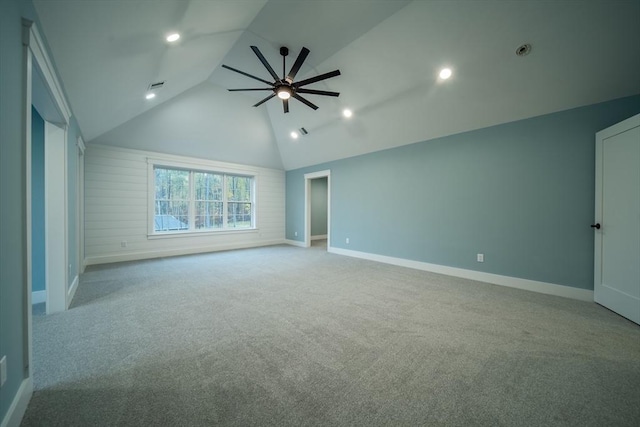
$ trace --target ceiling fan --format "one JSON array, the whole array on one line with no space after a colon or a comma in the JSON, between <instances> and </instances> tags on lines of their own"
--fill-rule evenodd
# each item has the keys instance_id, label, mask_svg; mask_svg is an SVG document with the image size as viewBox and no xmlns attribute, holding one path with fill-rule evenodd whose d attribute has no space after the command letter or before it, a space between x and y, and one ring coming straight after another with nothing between
<instances>
[{"instance_id":1,"label":"ceiling fan","mask_svg":"<svg viewBox=\"0 0 640 427\"><path fill-rule=\"evenodd\" d=\"M289 106L288 102L290 98L294 98L315 110L319 109L316 105L299 95L301 94L308 94L330 96L338 97L340 93L336 92L302 88L304 86L333 77L340 75L340 71L336 70L303 80L298 82L294 82L295 77L310 51L304 46L287 75L285 76L286 65L285 61L289 51L287 47L280 47L280 53L283 58L283 77L280 78L256 46L250 47L273 78L275 82L271 82L223 64L222 67L270 85L269 88L227 89L230 91L272 91L273 93L252 106L257 107L277 95L283 102L284 113L289 113Z\"/></svg>"}]
</instances>

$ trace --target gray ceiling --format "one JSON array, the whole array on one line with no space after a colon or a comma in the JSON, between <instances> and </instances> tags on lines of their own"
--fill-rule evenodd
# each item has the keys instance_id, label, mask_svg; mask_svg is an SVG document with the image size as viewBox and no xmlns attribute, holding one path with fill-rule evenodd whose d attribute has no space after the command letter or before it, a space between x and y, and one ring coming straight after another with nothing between
<instances>
[{"instance_id":1,"label":"gray ceiling","mask_svg":"<svg viewBox=\"0 0 640 427\"><path fill-rule=\"evenodd\" d=\"M290 170L305 166L640 93L640 0L525 1L283 0L91 0L33 0L70 103L86 141L90 142ZM316 112L292 99L289 114L283 114L281 102L274 98L256 109L251 106L268 92L227 92L226 88L265 87L260 83L220 67L223 63L271 81L269 75L252 52L250 46L256 44L279 74L282 67L279 46L287 46L292 51L287 59L288 69L303 46L311 52L296 81L339 68L343 75L306 87L341 92L340 98L306 96L320 107ZM153 101L143 99L150 82L167 81ZM165 43L164 36L173 29L183 34L176 46ZM454 69L453 78L439 82L437 73L444 65ZM533 46L529 56L517 57L514 50L524 42ZM303 126L310 134L293 141L289 133ZM346 106L355 112L348 121L340 115Z\"/></svg>"}]
</instances>

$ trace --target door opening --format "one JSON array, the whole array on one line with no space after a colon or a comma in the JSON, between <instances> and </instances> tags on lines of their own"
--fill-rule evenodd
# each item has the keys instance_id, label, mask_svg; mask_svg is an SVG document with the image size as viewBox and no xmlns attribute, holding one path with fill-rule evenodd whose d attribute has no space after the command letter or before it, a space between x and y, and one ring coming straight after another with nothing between
<instances>
[{"instance_id":1,"label":"door opening","mask_svg":"<svg viewBox=\"0 0 640 427\"><path fill-rule=\"evenodd\" d=\"M330 171L326 170L312 173L305 174L305 232L304 247L310 247L314 241L319 245L323 245L326 240L326 249L330 248L330 239L331 221L330 212L331 186Z\"/></svg>"}]
</instances>

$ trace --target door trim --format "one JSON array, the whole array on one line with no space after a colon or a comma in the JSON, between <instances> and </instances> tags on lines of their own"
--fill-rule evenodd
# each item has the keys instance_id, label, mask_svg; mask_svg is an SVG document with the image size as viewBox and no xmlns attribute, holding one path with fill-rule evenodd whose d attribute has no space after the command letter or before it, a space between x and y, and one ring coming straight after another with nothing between
<instances>
[{"instance_id":1,"label":"door trim","mask_svg":"<svg viewBox=\"0 0 640 427\"><path fill-rule=\"evenodd\" d=\"M24 358L23 363L26 379L32 380L31 368L33 359L32 349L32 249L31 245L32 227L32 208L31 204L32 190L31 174L32 170L31 157L31 120L33 97L32 80L35 72L39 72L42 77L44 85L58 114L55 121L65 127L69 122L71 115L70 109L63 95L62 87L57 76L36 23L27 19L22 19L23 67L24 71L22 84L23 112L22 122L23 128L23 159L26 177L23 194L26 219L23 233L26 244L23 256L25 260L23 265L26 281L23 293L23 332Z\"/></svg>"}]
</instances>

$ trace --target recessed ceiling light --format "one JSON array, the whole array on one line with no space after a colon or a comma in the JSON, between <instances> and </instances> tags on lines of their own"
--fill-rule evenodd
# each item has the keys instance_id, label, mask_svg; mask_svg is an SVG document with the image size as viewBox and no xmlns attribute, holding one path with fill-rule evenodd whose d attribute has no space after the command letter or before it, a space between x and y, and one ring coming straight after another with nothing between
<instances>
[{"instance_id":1,"label":"recessed ceiling light","mask_svg":"<svg viewBox=\"0 0 640 427\"><path fill-rule=\"evenodd\" d=\"M293 131L290 134L291 138L296 139L300 136L299 135L297 132Z\"/></svg>"},{"instance_id":2,"label":"recessed ceiling light","mask_svg":"<svg viewBox=\"0 0 640 427\"><path fill-rule=\"evenodd\" d=\"M439 76L440 78L444 80L448 79L450 78L452 74L452 70L448 68L444 68L440 71Z\"/></svg>"},{"instance_id":3,"label":"recessed ceiling light","mask_svg":"<svg viewBox=\"0 0 640 427\"><path fill-rule=\"evenodd\" d=\"M171 33L166 37L166 41L169 42L175 42L180 39L180 34L178 33Z\"/></svg>"},{"instance_id":4,"label":"recessed ceiling light","mask_svg":"<svg viewBox=\"0 0 640 427\"><path fill-rule=\"evenodd\" d=\"M148 100L152 99L156 97L156 94L154 93L147 93L145 97Z\"/></svg>"},{"instance_id":5,"label":"recessed ceiling light","mask_svg":"<svg viewBox=\"0 0 640 427\"><path fill-rule=\"evenodd\" d=\"M348 118L352 117L353 113L350 109L344 109L343 112L343 116L347 118Z\"/></svg>"}]
</instances>

